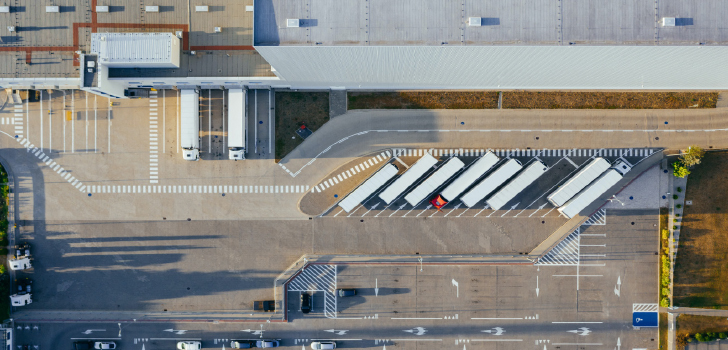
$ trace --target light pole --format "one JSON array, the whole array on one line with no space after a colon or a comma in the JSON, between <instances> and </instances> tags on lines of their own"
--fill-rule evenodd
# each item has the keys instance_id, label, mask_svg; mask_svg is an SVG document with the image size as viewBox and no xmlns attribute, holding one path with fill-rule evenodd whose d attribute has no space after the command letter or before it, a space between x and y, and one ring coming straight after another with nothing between
<instances>
[{"instance_id":1,"label":"light pole","mask_svg":"<svg viewBox=\"0 0 728 350\"><path fill-rule=\"evenodd\" d=\"M422 269L422 264L423 260L422 257L418 257L418 261L419 261L421 266L420 271L420 272L424 271Z\"/></svg>"}]
</instances>

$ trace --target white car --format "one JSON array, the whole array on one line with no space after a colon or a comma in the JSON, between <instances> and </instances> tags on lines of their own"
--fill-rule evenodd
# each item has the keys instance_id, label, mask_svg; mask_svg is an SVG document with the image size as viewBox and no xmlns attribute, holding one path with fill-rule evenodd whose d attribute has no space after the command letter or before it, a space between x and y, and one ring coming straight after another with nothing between
<instances>
[{"instance_id":1,"label":"white car","mask_svg":"<svg viewBox=\"0 0 728 350\"><path fill-rule=\"evenodd\" d=\"M177 343L177 349L180 350L200 350L201 348L201 342L197 341L181 341Z\"/></svg>"},{"instance_id":2,"label":"white car","mask_svg":"<svg viewBox=\"0 0 728 350\"><path fill-rule=\"evenodd\" d=\"M332 350L336 349L336 343L334 342L312 342L311 345L311 349L314 350Z\"/></svg>"},{"instance_id":3,"label":"white car","mask_svg":"<svg viewBox=\"0 0 728 350\"><path fill-rule=\"evenodd\" d=\"M113 342L95 342L94 345L94 349L105 350L117 349L116 348L116 344Z\"/></svg>"}]
</instances>

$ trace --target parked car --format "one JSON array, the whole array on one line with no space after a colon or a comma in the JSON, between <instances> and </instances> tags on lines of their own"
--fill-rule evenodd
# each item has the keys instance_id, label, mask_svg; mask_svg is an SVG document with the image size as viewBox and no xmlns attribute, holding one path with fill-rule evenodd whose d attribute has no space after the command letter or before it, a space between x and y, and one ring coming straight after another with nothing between
<instances>
[{"instance_id":1,"label":"parked car","mask_svg":"<svg viewBox=\"0 0 728 350\"><path fill-rule=\"evenodd\" d=\"M338 289L338 296L341 297L346 297L355 296L356 294L356 289Z\"/></svg>"},{"instance_id":2,"label":"parked car","mask_svg":"<svg viewBox=\"0 0 728 350\"><path fill-rule=\"evenodd\" d=\"M304 292L304 293L301 294L301 308L300 306L301 312L305 314L310 312L312 308L312 299L310 294Z\"/></svg>"},{"instance_id":3,"label":"parked car","mask_svg":"<svg viewBox=\"0 0 728 350\"><path fill-rule=\"evenodd\" d=\"M93 349L93 342L89 341L76 341L78 342L74 342L74 349L77 350L89 350Z\"/></svg>"},{"instance_id":4,"label":"parked car","mask_svg":"<svg viewBox=\"0 0 728 350\"><path fill-rule=\"evenodd\" d=\"M95 342L94 345L94 349L101 350L111 350L116 349L116 345L115 342Z\"/></svg>"},{"instance_id":5,"label":"parked car","mask_svg":"<svg viewBox=\"0 0 728 350\"><path fill-rule=\"evenodd\" d=\"M200 350L201 348L201 342L197 341L181 341L177 343L177 349L180 350Z\"/></svg>"},{"instance_id":6,"label":"parked car","mask_svg":"<svg viewBox=\"0 0 728 350\"><path fill-rule=\"evenodd\" d=\"M256 345L254 341L242 340L232 340L231 343L231 348L236 349L247 349L252 348Z\"/></svg>"},{"instance_id":7,"label":"parked car","mask_svg":"<svg viewBox=\"0 0 728 350\"><path fill-rule=\"evenodd\" d=\"M279 341L275 340L260 340L256 342L256 347L261 348L274 348L279 346Z\"/></svg>"},{"instance_id":8,"label":"parked car","mask_svg":"<svg viewBox=\"0 0 728 350\"><path fill-rule=\"evenodd\" d=\"M314 350L331 350L336 349L336 343L334 342L312 342L311 345L311 349Z\"/></svg>"}]
</instances>

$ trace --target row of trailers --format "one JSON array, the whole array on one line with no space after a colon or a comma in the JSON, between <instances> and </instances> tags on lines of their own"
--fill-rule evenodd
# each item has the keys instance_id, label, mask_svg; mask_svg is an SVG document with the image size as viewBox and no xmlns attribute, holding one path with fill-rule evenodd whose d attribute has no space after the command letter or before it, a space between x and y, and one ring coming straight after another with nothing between
<instances>
[{"instance_id":1,"label":"row of trailers","mask_svg":"<svg viewBox=\"0 0 728 350\"><path fill-rule=\"evenodd\" d=\"M496 167L501 159L492 152L488 152L473 163L429 202L439 210L448 203L458 198L468 207L473 207L484 199L489 208L498 211L547 171L548 167L540 161L536 160L525 166L515 159L507 159ZM604 158L595 158L548 196L548 200L564 215L569 218L573 217L602 195L619 181L630 168L625 162L618 161L614 167ZM431 154L426 154L394 181L390 182L400 170L392 163L386 165L363 183L338 204L345 212L350 212L381 188L387 185L377 196L388 205L405 192L439 162ZM463 169L465 165L458 157L451 157L426 179L410 190L403 198L412 206L417 206Z\"/></svg>"},{"instance_id":2,"label":"row of trailers","mask_svg":"<svg viewBox=\"0 0 728 350\"><path fill-rule=\"evenodd\" d=\"M180 143L183 153L183 159L192 161L196 161L200 159L200 136L199 91L191 89L182 89L180 95L180 105L181 113L180 122L181 126ZM246 107L246 90L242 89L228 89L227 119L228 130L227 137L227 142L229 150L229 159L234 160L245 160L247 134L246 127L247 120Z\"/></svg>"}]
</instances>

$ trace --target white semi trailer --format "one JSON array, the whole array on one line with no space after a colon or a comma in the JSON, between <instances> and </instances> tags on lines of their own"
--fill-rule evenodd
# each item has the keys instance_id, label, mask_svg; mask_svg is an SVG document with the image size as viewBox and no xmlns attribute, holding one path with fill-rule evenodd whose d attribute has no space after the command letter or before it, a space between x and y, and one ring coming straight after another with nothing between
<instances>
[{"instance_id":1,"label":"white semi trailer","mask_svg":"<svg viewBox=\"0 0 728 350\"><path fill-rule=\"evenodd\" d=\"M181 115L180 126L181 124L180 145L182 150L184 160L199 161L200 136L199 135L200 129L199 106L199 94L197 90L186 89L181 91L180 103Z\"/></svg>"},{"instance_id":2,"label":"white semi trailer","mask_svg":"<svg viewBox=\"0 0 728 350\"><path fill-rule=\"evenodd\" d=\"M421 177L437 163L437 159L428 153L424 153L426 154L421 158L389 186L384 191L379 194L379 197L387 204L389 204L400 195L418 179Z\"/></svg>"},{"instance_id":3,"label":"white semi trailer","mask_svg":"<svg viewBox=\"0 0 728 350\"><path fill-rule=\"evenodd\" d=\"M454 175L464 167L464 163L456 157L454 157L449 160L430 176L413 190L405 196L405 200L412 206L416 206Z\"/></svg>"},{"instance_id":4,"label":"white semi trailer","mask_svg":"<svg viewBox=\"0 0 728 350\"><path fill-rule=\"evenodd\" d=\"M463 192L494 166L498 162L499 158L492 152L488 152L483 156L472 164L466 171L451 183L441 192L440 196L444 200L440 201L441 205L433 203L438 208L458 197Z\"/></svg>"},{"instance_id":5,"label":"white semi trailer","mask_svg":"<svg viewBox=\"0 0 728 350\"><path fill-rule=\"evenodd\" d=\"M521 164L517 159L511 159L499 167L464 195L461 200L469 208L474 206L483 199L523 168Z\"/></svg>"},{"instance_id":6,"label":"white semi trailer","mask_svg":"<svg viewBox=\"0 0 728 350\"><path fill-rule=\"evenodd\" d=\"M612 187L617 184L617 182L623 178L623 175L615 169L609 169L582 191L572 198L564 205L558 208L557 210L568 218L572 218L578 214Z\"/></svg>"},{"instance_id":7,"label":"white semi trailer","mask_svg":"<svg viewBox=\"0 0 728 350\"><path fill-rule=\"evenodd\" d=\"M598 177L606 171L610 166L609 162L600 157L594 159L555 191L548 196L547 198L554 206L559 207L565 204L569 200L582 190Z\"/></svg>"},{"instance_id":8,"label":"white semi trailer","mask_svg":"<svg viewBox=\"0 0 728 350\"><path fill-rule=\"evenodd\" d=\"M348 213L359 205L364 200L380 188L388 181L392 179L398 173L398 168L392 164L388 164L367 180L338 204Z\"/></svg>"},{"instance_id":9,"label":"white semi trailer","mask_svg":"<svg viewBox=\"0 0 728 350\"><path fill-rule=\"evenodd\" d=\"M246 138L247 140L246 126L247 116L245 107L246 103L246 91L243 89L230 89L228 92L228 137L229 159L234 160L244 160L246 151Z\"/></svg>"},{"instance_id":10,"label":"white semi trailer","mask_svg":"<svg viewBox=\"0 0 728 350\"><path fill-rule=\"evenodd\" d=\"M517 176L486 201L490 208L495 210L499 210L508 202L525 189L529 185L545 173L548 167L540 161L535 161L529 165Z\"/></svg>"}]
</instances>

